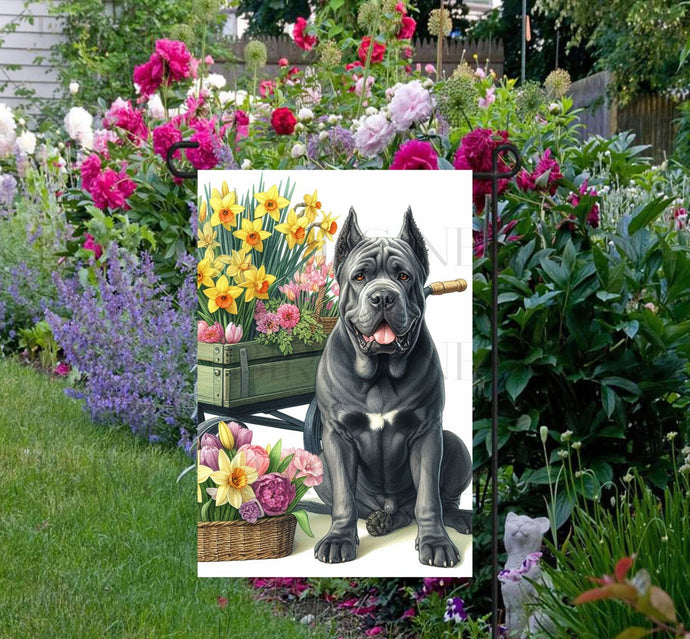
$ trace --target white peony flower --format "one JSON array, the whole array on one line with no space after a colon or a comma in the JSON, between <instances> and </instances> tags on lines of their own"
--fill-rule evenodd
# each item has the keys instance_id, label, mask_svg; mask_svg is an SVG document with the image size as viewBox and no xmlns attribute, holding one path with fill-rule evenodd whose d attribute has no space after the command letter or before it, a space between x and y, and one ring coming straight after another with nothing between
<instances>
[{"instance_id":1,"label":"white peony flower","mask_svg":"<svg viewBox=\"0 0 690 639\"><path fill-rule=\"evenodd\" d=\"M3 103L0 103L0 157L4 157L12 153L16 139L16 123L11 109Z\"/></svg>"},{"instance_id":2,"label":"white peony flower","mask_svg":"<svg viewBox=\"0 0 690 639\"><path fill-rule=\"evenodd\" d=\"M232 91L220 91L218 95L219 100L222 106L232 103L235 106L239 108L246 108L246 102L248 97L250 105L253 101L253 96L249 96L247 92L242 90L236 92Z\"/></svg>"},{"instance_id":3,"label":"white peony flower","mask_svg":"<svg viewBox=\"0 0 690 639\"><path fill-rule=\"evenodd\" d=\"M69 85L69 92L71 95L75 95L79 90L80 86L78 82L74 81L71 81Z\"/></svg>"},{"instance_id":4,"label":"white peony flower","mask_svg":"<svg viewBox=\"0 0 690 639\"><path fill-rule=\"evenodd\" d=\"M300 143L296 143L291 150L291 157L294 159L304 156L306 153L306 148L304 144Z\"/></svg>"},{"instance_id":5,"label":"white peony flower","mask_svg":"<svg viewBox=\"0 0 690 639\"><path fill-rule=\"evenodd\" d=\"M21 135L17 137L16 142L17 147L19 151L28 155L32 155L36 148L37 139L34 133L30 131L24 130Z\"/></svg>"},{"instance_id":6,"label":"white peony flower","mask_svg":"<svg viewBox=\"0 0 690 639\"><path fill-rule=\"evenodd\" d=\"M154 119L165 119L165 111L160 95L157 93L150 97L147 103L148 112L150 116Z\"/></svg>"},{"instance_id":7,"label":"white peony flower","mask_svg":"<svg viewBox=\"0 0 690 639\"><path fill-rule=\"evenodd\" d=\"M329 124L334 125L338 123L338 117L334 114L332 114L328 116L328 120L327 120Z\"/></svg>"},{"instance_id":8,"label":"white peony flower","mask_svg":"<svg viewBox=\"0 0 690 639\"><path fill-rule=\"evenodd\" d=\"M323 142L324 141L329 138L329 133L326 131L321 131L319 134L319 140Z\"/></svg>"},{"instance_id":9,"label":"white peony flower","mask_svg":"<svg viewBox=\"0 0 690 639\"><path fill-rule=\"evenodd\" d=\"M72 107L65 116L64 121L64 127L71 139L78 141L83 146L88 148L93 144L93 134L92 127L93 117L83 107Z\"/></svg>"},{"instance_id":10,"label":"white peony flower","mask_svg":"<svg viewBox=\"0 0 690 639\"><path fill-rule=\"evenodd\" d=\"M246 158L242 160L241 167L242 170L248 170L252 168L252 163L250 159Z\"/></svg>"},{"instance_id":11,"label":"white peony flower","mask_svg":"<svg viewBox=\"0 0 690 639\"><path fill-rule=\"evenodd\" d=\"M203 79L203 88L210 89L214 89L219 90L226 86L227 81L225 77L220 74L214 74L216 73L207 75Z\"/></svg>"},{"instance_id":12,"label":"white peony flower","mask_svg":"<svg viewBox=\"0 0 690 639\"><path fill-rule=\"evenodd\" d=\"M298 112L297 117L298 120L306 122L312 120L314 115L312 110L306 107L302 107Z\"/></svg>"}]
</instances>

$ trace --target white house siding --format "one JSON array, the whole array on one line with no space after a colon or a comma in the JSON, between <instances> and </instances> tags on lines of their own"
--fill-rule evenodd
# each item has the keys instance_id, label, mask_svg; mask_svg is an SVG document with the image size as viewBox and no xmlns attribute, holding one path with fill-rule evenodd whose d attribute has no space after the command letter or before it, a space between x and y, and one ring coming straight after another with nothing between
<instances>
[{"instance_id":1,"label":"white house siding","mask_svg":"<svg viewBox=\"0 0 690 639\"><path fill-rule=\"evenodd\" d=\"M58 17L49 15L50 0L39 3L32 3L25 12L24 0L0 0L0 27L17 20L22 13L30 13L34 18L33 24L19 18L19 25L14 33L0 34L0 39L5 41L0 47L0 85L9 80L9 84L0 95L0 101L14 107L25 105L25 98L15 96L20 87L33 89L38 97L50 98L58 87L56 70L49 65L50 47L62 39L60 21ZM22 65L20 70L8 70L7 65ZM35 63L36 57L44 57L39 63Z\"/></svg>"}]
</instances>

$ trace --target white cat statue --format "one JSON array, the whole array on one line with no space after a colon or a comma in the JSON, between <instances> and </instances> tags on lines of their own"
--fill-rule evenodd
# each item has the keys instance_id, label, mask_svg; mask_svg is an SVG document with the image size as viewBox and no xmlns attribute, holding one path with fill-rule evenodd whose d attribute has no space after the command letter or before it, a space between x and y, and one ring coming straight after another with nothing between
<instances>
[{"instance_id":1,"label":"white cat statue","mask_svg":"<svg viewBox=\"0 0 690 639\"><path fill-rule=\"evenodd\" d=\"M506 625L509 639L521 639L525 637L549 637L554 628L549 618L527 605L535 602L536 589L527 580L549 584L549 579L542 573L540 565L542 537L550 529L550 523L547 517L532 518L509 511L505 525L504 544L507 551L507 560L503 571L499 573L498 578L501 583L501 589L506 612Z\"/></svg>"}]
</instances>

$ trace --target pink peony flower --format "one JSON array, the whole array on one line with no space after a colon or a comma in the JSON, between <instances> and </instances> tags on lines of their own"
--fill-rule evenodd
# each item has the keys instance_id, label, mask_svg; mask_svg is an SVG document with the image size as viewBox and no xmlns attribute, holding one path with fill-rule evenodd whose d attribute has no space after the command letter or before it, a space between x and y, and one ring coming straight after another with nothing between
<instances>
[{"instance_id":1,"label":"pink peony flower","mask_svg":"<svg viewBox=\"0 0 690 639\"><path fill-rule=\"evenodd\" d=\"M424 68L425 72L429 74L435 74L436 72L435 66L431 63L427 63Z\"/></svg>"},{"instance_id":2,"label":"pink peony flower","mask_svg":"<svg viewBox=\"0 0 690 639\"><path fill-rule=\"evenodd\" d=\"M296 45L300 48L306 51L309 51L313 48L317 41L317 37L312 35L308 35L304 32L308 25L307 21L302 17L298 17L293 29L293 38Z\"/></svg>"},{"instance_id":3,"label":"pink peony flower","mask_svg":"<svg viewBox=\"0 0 690 639\"><path fill-rule=\"evenodd\" d=\"M688 227L688 211L684 207L678 206L673 209L673 213L674 225L676 230L680 230Z\"/></svg>"},{"instance_id":4,"label":"pink peony flower","mask_svg":"<svg viewBox=\"0 0 690 639\"><path fill-rule=\"evenodd\" d=\"M534 179L537 190L547 191L553 196L558 188L557 181L563 178L558 162L551 157L551 149L547 148L538 162L536 167L532 175Z\"/></svg>"},{"instance_id":5,"label":"pink peony flower","mask_svg":"<svg viewBox=\"0 0 690 639\"><path fill-rule=\"evenodd\" d=\"M536 186L534 178L526 169L522 169L516 177L516 183L519 189L523 191L528 191L535 190Z\"/></svg>"},{"instance_id":6,"label":"pink peony flower","mask_svg":"<svg viewBox=\"0 0 690 639\"><path fill-rule=\"evenodd\" d=\"M386 51L386 45L372 40L371 36L365 36L362 40L358 49L358 57L362 64L365 65L369 51L373 47L371 55L371 64L382 62Z\"/></svg>"},{"instance_id":7,"label":"pink peony flower","mask_svg":"<svg viewBox=\"0 0 690 639\"><path fill-rule=\"evenodd\" d=\"M365 86L364 76L356 78L354 87L354 91L357 95L361 95L363 90L365 93L365 98L371 97L371 87L375 81L375 77L373 75L369 75L366 79L366 89Z\"/></svg>"},{"instance_id":8,"label":"pink peony flower","mask_svg":"<svg viewBox=\"0 0 690 639\"><path fill-rule=\"evenodd\" d=\"M567 200L573 207L577 207L580 202L580 195L584 195L592 197L598 197L598 192L593 188L589 188L587 179L579 188L579 194L571 193L568 195ZM586 215L586 223L588 224L593 228L598 228L600 221L600 211L598 203L594 203ZM570 220L576 220L575 216L571 214L569 217ZM566 221L566 223L572 228L574 225Z\"/></svg>"},{"instance_id":9,"label":"pink peony flower","mask_svg":"<svg viewBox=\"0 0 690 639\"><path fill-rule=\"evenodd\" d=\"M94 252L94 256L95 260L99 260L103 253L103 249L101 245L95 242L95 238L89 233L85 233L85 240L82 246L85 250L89 250Z\"/></svg>"},{"instance_id":10,"label":"pink peony flower","mask_svg":"<svg viewBox=\"0 0 690 639\"><path fill-rule=\"evenodd\" d=\"M504 131L493 131L489 129L478 128L470 132L463 137L454 157L454 167L459 170L471 170L477 172L490 172L492 168L492 154L494 149L501 144L508 141L508 133ZM473 178L473 202L479 214L483 210L486 195L491 193L491 181ZM508 180L498 180L498 194L503 193L509 184ZM502 171L507 171L508 167L503 159L499 157L498 168Z\"/></svg>"},{"instance_id":11,"label":"pink peony flower","mask_svg":"<svg viewBox=\"0 0 690 639\"><path fill-rule=\"evenodd\" d=\"M297 306L290 304L282 304L277 310L276 314L281 328L288 330L292 329L297 325L300 320L300 312Z\"/></svg>"},{"instance_id":12,"label":"pink peony flower","mask_svg":"<svg viewBox=\"0 0 690 639\"><path fill-rule=\"evenodd\" d=\"M199 459L199 463L210 468L215 471L219 470L218 460L219 448L212 446L203 446L200 448Z\"/></svg>"},{"instance_id":13,"label":"pink peony flower","mask_svg":"<svg viewBox=\"0 0 690 639\"><path fill-rule=\"evenodd\" d=\"M360 126L355 133L354 138L356 147L364 156L373 157L379 154L389 143L395 134L395 127L387 118L384 113L378 113L359 119Z\"/></svg>"},{"instance_id":14,"label":"pink peony flower","mask_svg":"<svg viewBox=\"0 0 690 639\"><path fill-rule=\"evenodd\" d=\"M243 334L243 330L241 325L235 325L234 323L230 322L225 330L225 342L229 344L239 343L242 339Z\"/></svg>"},{"instance_id":15,"label":"pink peony flower","mask_svg":"<svg viewBox=\"0 0 690 639\"><path fill-rule=\"evenodd\" d=\"M411 17L404 15L402 18L400 28L395 37L400 40L412 38L416 29L416 21Z\"/></svg>"},{"instance_id":16,"label":"pink peony flower","mask_svg":"<svg viewBox=\"0 0 690 639\"><path fill-rule=\"evenodd\" d=\"M207 324L204 320L198 320L197 325L197 341L205 343L218 343L224 341L224 332L221 324L217 321L212 325Z\"/></svg>"},{"instance_id":17,"label":"pink peony flower","mask_svg":"<svg viewBox=\"0 0 690 639\"><path fill-rule=\"evenodd\" d=\"M68 363L64 362L60 362L55 368L53 372L56 375L64 377L68 375L71 371L71 367Z\"/></svg>"},{"instance_id":18,"label":"pink peony flower","mask_svg":"<svg viewBox=\"0 0 690 639\"><path fill-rule=\"evenodd\" d=\"M259 92L262 97L266 97L274 94L275 90L275 83L271 80L262 80L259 85Z\"/></svg>"},{"instance_id":19,"label":"pink peony flower","mask_svg":"<svg viewBox=\"0 0 690 639\"><path fill-rule=\"evenodd\" d=\"M168 122L155 128L152 135L153 143L153 151L165 160L169 149L174 143L182 141L183 137L179 130L172 122ZM180 152L178 149L172 156L176 158L180 157Z\"/></svg>"},{"instance_id":20,"label":"pink peony flower","mask_svg":"<svg viewBox=\"0 0 690 639\"><path fill-rule=\"evenodd\" d=\"M289 65L288 59L283 57L278 60L278 63L279 67L283 68L288 66L288 63Z\"/></svg>"},{"instance_id":21,"label":"pink peony flower","mask_svg":"<svg viewBox=\"0 0 690 639\"><path fill-rule=\"evenodd\" d=\"M296 469L296 478L305 477L304 485L311 487L319 485L323 480L323 463L319 457L303 449L296 449L293 459L291 461L291 465Z\"/></svg>"},{"instance_id":22,"label":"pink peony flower","mask_svg":"<svg viewBox=\"0 0 690 639\"><path fill-rule=\"evenodd\" d=\"M290 109L286 107L281 107L274 110L271 116L271 124L276 133L280 135L289 135L293 133L297 122L296 118Z\"/></svg>"},{"instance_id":23,"label":"pink peony flower","mask_svg":"<svg viewBox=\"0 0 690 639\"><path fill-rule=\"evenodd\" d=\"M125 200L136 190L136 183L129 177L124 169L118 172L111 168L107 168L101 173L96 176L91 183L89 191L96 207L104 210L108 208L113 209L122 208L126 210L130 207Z\"/></svg>"},{"instance_id":24,"label":"pink peony flower","mask_svg":"<svg viewBox=\"0 0 690 639\"><path fill-rule=\"evenodd\" d=\"M365 632L366 637L373 637L382 635L385 631L383 627L381 626L374 626Z\"/></svg>"},{"instance_id":25,"label":"pink peony flower","mask_svg":"<svg viewBox=\"0 0 690 639\"><path fill-rule=\"evenodd\" d=\"M486 75L486 74L483 68L479 67L475 71L474 75L480 79L485 79Z\"/></svg>"},{"instance_id":26,"label":"pink peony flower","mask_svg":"<svg viewBox=\"0 0 690 639\"><path fill-rule=\"evenodd\" d=\"M156 53L165 63L167 82L169 84L174 81L179 81L191 77L196 77L196 66L198 62L194 61L184 42L165 39L158 39L155 44Z\"/></svg>"},{"instance_id":27,"label":"pink peony flower","mask_svg":"<svg viewBox=\"0 0 690 639\"><path fill-rule=\"evenodd\" d=\"M390 102L389 107L393 123L398 131L403 131L408 129L415 124L427 120L431 116L433 109L433 103L429 91L424 88L419 80L415 80L405 84L398 85Z\"/></svg>"},{"instance_id":28,"label":"pink peony flower","mask_svg":"<svg viewBox=\"0 0 690 639\"><path fill-rule=\"evenodd\" d=\"M148 129L144 121L142 112L132 107L131 101L126 101L121 98L117 98L105 114L103 120L104 126L109 129L119 128L126 132L128 139L138 145L142 144L148 137Z\"/></svg>"},{"instance_id":29,"label":"pink peony flower","mask_svg":"<svg viewBox=\"0 0 690 639\"><path fill-rule=\"evenodd\" d=\"M261 518L265 516L265 513L261 505L257 499L252 499L241 504L239 511L241 518L246 521L253 524L257 522Z\"/></svg>"},{"instance_id":30,"label":"pink peony flower","mask_svg":"<svg viewBox=\"0 0 690 639\"><path fill-rule=\"evenodd\" d=\"M428 170L438 170L438 156L431 143L426 141L410 140L400 146L396 152L389 168L393 170L413 170L417 169Z\"/></svg>"},{"instance_id":31,"label":"pink peony flower","mask_svg":"<svg viewBox=\"0 0 690 639\"><path fill-rule=\"evenodd\" d=\"M165 69L164 61L157 53L153 53L147 62L141 65L136 66L133 73L133 81L138 87L140 95L147 97L156 93L163 81Z\"/></svg>"},{"instance_id":32,"label":"pink peony flower","mask_svg":"<svg viewBox=\"0 0 690 639\"><path fill-rule=\"evenodd\" d=\"M359 61L353 61L355 62L347 63L345 69L348 71L353 70L351 69L359 68L363 67L363 64Z\"/></svg>"},{"instance_id":33,"label":"pink peony flower","mask_svg":"<svg viewBox=\"0 0 690 639\"><path fill-rule=\"evenodd\" d=\"M256 445L245 444L238 448L238 452L245 452L246 460L246 464L256 470L259 476L264 475L270 463L269 455L264 447Z\"/></svg>"},{"instance_id":34,"label":"pink peony flower","mask_svg":"<svg viewBox=\"0 0 690 639\"><path fill-rule=\"evenodd\" d=\"M215 123L214 119L208 120L199 119L192 126L196 132L190 137L190 141L199 143L199 147L188 149L186 153L187 158L197 170L213 169L219 164L219 158L218 154L221 148L221 142L215 131Z\"/></svg>"},{"instance_id":35,"label":"pink peony flower","mask_svg":"<svg viewBox=\"0 0 690 639\"><path fill-rule=\"evenodd\" d=\"M119 139L117 135L114 131L106 129L98 129L93 132L93 149L102 155L106 158L109 158L108 143L117 143Z\"/></svg>"},{"instance_id":36,"label":"pink peony flower","mask_svg":"<svg viewBox=\"0 0 690 639\"><path fill-rule=\"evenodd\" d=\"M259 502L267 515L279 515L285 513L290 505L296 494L296 486L284 475L276 473L269 473L258 478L252 485L256 498Z\"/></svg>"},{"instance_id":37,"label":"pink peony flower","mask_svg":"<svg viewBox=\"0 0 690 639\"><path fill-rule=\"evenodd\" d=\"M102 165L100 157L95 153L90 155L81 162L80 169L82 184L82 188L87 191L89 191L94 180L100 174Z\"/></svg>"}]
</instances>

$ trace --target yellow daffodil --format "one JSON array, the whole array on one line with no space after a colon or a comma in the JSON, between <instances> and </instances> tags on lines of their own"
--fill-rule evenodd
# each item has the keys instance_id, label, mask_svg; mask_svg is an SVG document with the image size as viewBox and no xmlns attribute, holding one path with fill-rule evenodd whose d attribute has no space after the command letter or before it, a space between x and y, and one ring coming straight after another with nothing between
<instances>
[{"instance_id":1,"label":"yellow daffodil","mask_svg":"<svg viewBox=\"0 0 690 639\"><path fill-rule=\"evenodd\" d=\"M322 249L326 245L324 240L317 239L316 228L311 228L308 235L307 242L304 250L303 255L308 255L315 251Z\"/></svg>"},{"instance_id":2,"label":"yellow daffodil","mask_svg":"<svg viewBox=\"0 0 690 639\"><path fill-rule=\"evenodd\" d=\"M217 233L213 228L210 222L208 220L203 226L199 226L197 232L197 244L199 248L205 248L206 250L204 259L209 259L209 261L213 261L214 249L220 245L216 238L217 238Z\"/></svg>"},{"instance_id":3,"label":"yellow daffodil","mask_svg":"<svg viewBox=\"0 0 690 639\"><path fill-rule=\"evenodd\" d=\"M302 245L307 237L306 227L309 222L308 218L304 216L297 217L294 209L290 209L286 222L276 225L274 230L285 234L289 249L293 249L296 243Z\"/></svg>"},{"instance_id":4,"label":"yellow daffodil","mask_svg":"<svg viewBox=\"0 0 690 639\"><path fill-rule=\"evenodd\" d=\"M268 288L276 279L275 275L266 274L263 264L258 270L256 268L246 271L244 275L245 280L241 285L245 290L245 301L248 302L255 298L262 299L268 299Z\"/></svg>"},{"instance_id":5,"label":"yellow daffodil","mask_svg":"<svg viewBox=\"0 0 690 639\"><path fill-rule=\"evenodd\" d=\"M226 422L221 421L218 426L219 438L223 446L228 450L233 450L235 443L234 438L230 429Z\"/></svg>"},{"instance_id":6,"label":"yellow daffodil","mask_svg":"<svg viewBox=\"0 0 690 639\"><path fill-rule=\"evenodd\" d=\"M214 210L211 219L212 226L222 225L228 231L237 226L237 214L244 211L246 207L236 204L236 193L233 191L223 195L214 189L210 201L211 208Z\"/></svg>"},{"instance_id":7,"label":"yellow daffodil","mask_svg":"<svg viewBox=\"0 0 690 639\"><path fill-rule=\"evenodd\" d=\"M284 208L289 204L289 200L280 196L277 185L272 185L268 191L254 194L254 198L260 203L256 208L255 213L255 217L263 217L267 212L277 222L280 218L279 210Z\"/></svg>"},{"instance_id":8,"label":"yellow daffodil","mask_svg":"<svg viewBox=\"0 0 690 639\"><path fill-rule=\"evenodd\" d=\"M207 206L206 201L204 198L201 202L199 209L199 223L202 224L206 221L207 215Z\"/></svg>"},{"instance_id":9,"label":"yellow daffodil","mask_svg":"<svg viewBox=\"0 0 690 639\"><path fill-rule=\"evenodd\" d=\"M338 226L336 220L332 213L324 214L324 218L322 220L319 224L319 239L327 238L329 241L333 241L333 236L337 230Z\"/></svg>"},{"instance_id":10,"label":"yellow daffodil","mask_svg":"<svg viewBox=\"0 0 690 639\"><path fill-rule=\"evenodd\" d=\"M216 495L216 506L221 506L228 503L235 508L239 508L241 504L254 498L254 492L250 485L258 478L258 473L253 467L246 465L245 452L238 452L231 462L224 450L220 450L218 456L219 470L214 472L210 476L212 480L218 487Z\"/></svg>"},{"instance_id":11,"label":"yellow daffodil","mask_svg":"<svg viewBox=\"0 0 690 639\"><path fill-rule=\"evenodd\" d=\"M216 282L214 287L204 289L204 294L209 298L208 307L209 312L212 313L221 308L232 314L237 314L237 310L236 299L242 294L242 289L238 287L230 285L226 276L222 274Z\"/></svg>"},{"instance_id":12,"label":"yellow daffodil","mask_svg":"<svg viewBox=\"0 0 690 639\"><path fill-rule=\"evenodd\" d=\"M242 220L242 229L237 231L233 232L234 236L242 240L242 250L248 252L253 249L263 252L263 240L270 237L271 233L267 231L262 230L263 224L263 219L258 219L251 221L246 218Z\"/></svg>"},{"instance_id":13,"label":"yellow daffodil","mask_svg":"<svg viewBox=\"0 0 690 639\"><path fill-rule=\"evenodd\" d=\"M208 258L204 258L197 264L197 288L200 288L202 284L209 287L213 287L213 278L217 276L219 273Z\"/></svg>"},{"instance_id":14,"label":"yellow daffodil","mask_svg":"<svg viewBox=\"0 0 690 639\"><path fill-rule=\"evenodd\" d=\"M223 256L223 262L227 265L226 272L227 275L233 278L235 283L240 284L245 281L244 274L252 265L252 258L251 254L247 254L243 249L239 251L232 251L232 256Z\"/></svg>"},{"instance_id":15,"label":"yellow daffodil","mask_svg":"<svg viewBox=\"0 0 690 639\"><path fill-rule=\"evenodd\" d=\"M197 451L197 500L200 504L202 501L202 494L200 485L206 481L211 475L214 471L210 467L200 464L200 453L201 452Z\"/></svg>"},{"instance_id":16,"label":"yellow daffodil","mask_svg":"<svg viewBox=\"0 0 690 639\"><path fill-rule=\"evenodd\" d=\"M318 198L317 190L315 190L313 195L305 194L304 197L304 201L306 205L304 212L304 215L306 215L310 224L314 222L318 213L320 212L322 205Z\"/></svg>"}]
</instances>

